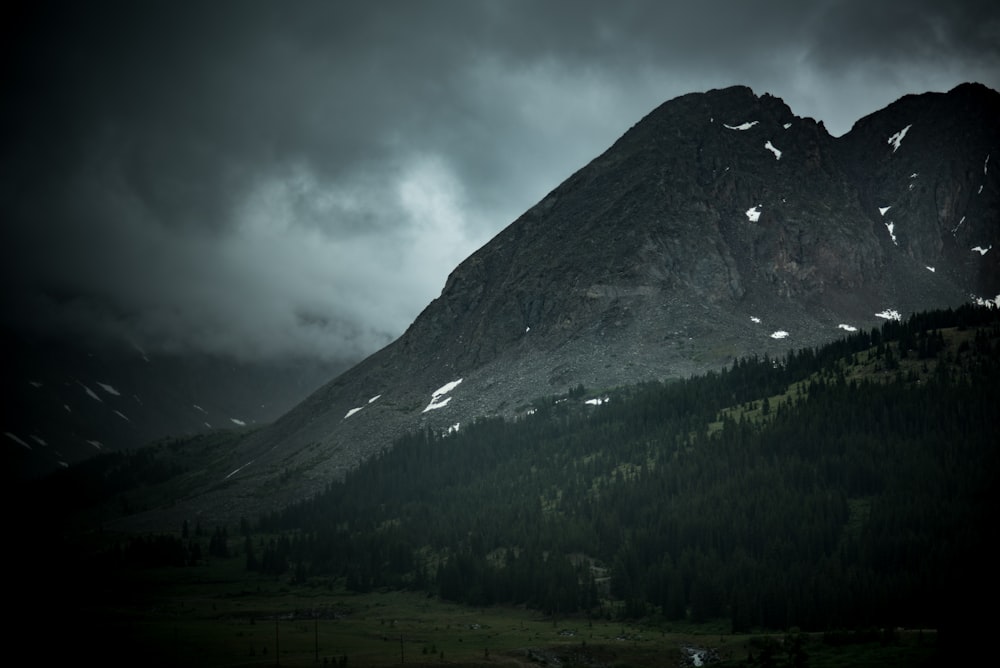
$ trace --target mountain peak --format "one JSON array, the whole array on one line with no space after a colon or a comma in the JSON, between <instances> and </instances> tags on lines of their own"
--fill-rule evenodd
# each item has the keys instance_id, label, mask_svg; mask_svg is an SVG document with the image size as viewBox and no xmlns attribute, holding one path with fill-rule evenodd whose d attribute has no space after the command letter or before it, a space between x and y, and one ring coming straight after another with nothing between
<instances>
[{"instance_id":1,"label":"mountain peak","mask_svg":"<svg viewBox=\"0 0 1000 668\"><path fill-rule=\"evenodd\" d=\"M979 82L964 82L954 87L949 91L948 95L965 95L986 98L995 98L1000 97L1000 93Z\"/></svg>"},{"instance_id":2,"label":"mountain peak","mask_svg":"<svg viewBox=\"0 0 1000 668\"><path fill-rule=\"evenodd\" d=\"M659 131L664 137L671 138L671 134L676 135L679 127L689 131L696 128L703 128L705 123L716 123L735 128L747 124L770 126L778 125L782 126L795 118L787 104L780 98L766 93L758 96L750 87L739 85L696 93L690 93L665 102L651 112L632 128L619 142L627 141L634 132L644 137L648 133Z\"/></svg>"}]
</instances>

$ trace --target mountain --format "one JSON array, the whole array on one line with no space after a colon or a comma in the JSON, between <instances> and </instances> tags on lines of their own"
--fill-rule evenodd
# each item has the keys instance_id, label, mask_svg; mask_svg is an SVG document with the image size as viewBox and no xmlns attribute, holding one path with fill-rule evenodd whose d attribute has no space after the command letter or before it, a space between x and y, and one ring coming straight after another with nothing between
<instances>
[{"instance_id":1,"label":"mountain","mask_svg":"<svg viewBox=\"0 0 1000 668\"><path fill-rule=\"evenodd\" d=\"M460 429L478 417L522 415L535 397L583 389L594 396L606 388L647 380L680 378L729 365L737 358L811 347L915 312L973 301L1000 303L1000 183L990 155L1000 156L1000 94L981 85L966 83L948 92L908 96L862 119L843 137L831 137L821 122L796 116L781 99L740 87L689 94L664 103L455 269L442 290L400 338L331 381L270 425L247 435L206 493L179 503L174 512L194 511L223 521L271 509L313 493L409 431ZM151 514L133 521L154 524L163 520Z\"/></svg>"},{"instance_id":2,"label":"mountain","mask_svg":"<svg viewBox=\"0 0 1000 668\"><path fill-rule=\"evenodd\" d=\"M41 339L0 329L0 363L5 371L0 379L0 441L4 475L10 478L30 478L72 465L95 454L137 448L157 439L184 436L221 429L248 430L278 418L343 367L309 360L253 363L204 354L149 354L137 348L106 345L100 346Z\"/></svg>"}]
</instances>

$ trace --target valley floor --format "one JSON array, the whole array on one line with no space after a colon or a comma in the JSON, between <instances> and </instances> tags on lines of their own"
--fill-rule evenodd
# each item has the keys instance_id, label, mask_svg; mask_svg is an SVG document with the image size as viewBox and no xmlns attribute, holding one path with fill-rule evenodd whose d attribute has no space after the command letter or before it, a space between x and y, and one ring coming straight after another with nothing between
<instances>
[{"instance_id":1,"label":"valley floor","mask_svg":"<svg viewBox=\"0 0 1000 668\"><path fill-rule=\"evenodd\" d=\"M552 618L522 607L466 607L420 593L387 591L353 595L332 582L292 585L285 579L266 578L244 572L237 558L191 567L127 572L111 582L78 583L73 599L44 609L50 614L35 614L8 649L39 657L40 663L49 664L55 659L94 660L105 666L393 666L676 666L715 665L904 666L937 664L937 634L932 631L896 631L889 634L846 634L836 646L825 642L822 634L729 634L726 623L691 625L645 620L641 622L578 615Z\"/></svg>"}]
</instances>

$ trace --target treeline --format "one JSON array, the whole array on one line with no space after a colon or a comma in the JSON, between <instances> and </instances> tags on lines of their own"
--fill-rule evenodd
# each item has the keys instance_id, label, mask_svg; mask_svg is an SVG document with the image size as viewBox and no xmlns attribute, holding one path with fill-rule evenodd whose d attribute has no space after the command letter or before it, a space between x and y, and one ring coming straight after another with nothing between
<instances>
[{"instance_id":1,"label":"treeline","mask_svg":"<svg viewBox=\"0 0 1000 668\"><path fill-rule=\"evenodd\" d=\"M966 308L924 314L850 336L823 348L798 350L781 359L749 357L720 372L680 381L625 388L600 407L583 406L582 397L540 400L533 415L514 421L483 419L456 434L416 433L403 439L315 497L258 519L254 530L271 536L271 561L302 580L317 576L339 577L358 592L378 587L425 589L467 604L522 603L550 612L588 610L594 613L700 620L728 617L734 630L798 626L804 629L859 628L882 625L938 625L980 587L990 568L991 515L997 500L996 408L1000 403L1000 328L995 310Z\"/></svg>"}]
</instances>

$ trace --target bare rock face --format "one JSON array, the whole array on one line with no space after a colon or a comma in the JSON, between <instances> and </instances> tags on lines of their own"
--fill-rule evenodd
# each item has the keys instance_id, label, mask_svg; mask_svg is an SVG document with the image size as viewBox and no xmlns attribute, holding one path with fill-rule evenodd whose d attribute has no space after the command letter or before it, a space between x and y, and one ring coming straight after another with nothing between
<instances>
[{"instance_id":1,"label":"bare rock face","mask_svg":"<svg viewBox=\"0 0 1000 668\"><path fill-rule=\"evenodd\" d=\"M925 267L930 266L970 294L994 299L1000 287L1000 261L997 254L982 253L998 243L1000 212L996 171L990 169L992 151L994 169L1000 124L1000 105L997 92L977 84L964 84L947 93L905 96L882 111L861 119L843 139L843 170L851 174L863 211L887 230L891 224L894 256L902 255ZM881 141L887 149L870 156L867 148Z\"/></svg>"},{"instance_id":2,"label":"bare rock face","mask_svg":"<svg viewBox=\"0 0 1000 668\"><path fill-rule=\"evenodd\" d=\"M1000 295L1000 178L1000 93L970 83L945 94L910 95L859 121L848 134L835 139L815 120L797 117L782 100L739 87L687 95L663 104L455 269L440 294L398 340L330 382L274 424L249 437L233 458L223 495L246 513L308 494L390 444L400 433L421 429L446 430L484 415L517 415L534 397L562 393L580 384L592 389L688 375L726 366L739 356L783 353L831 341L848 329L880 327L883 318Z\"/></svg>"}]
</instances>

